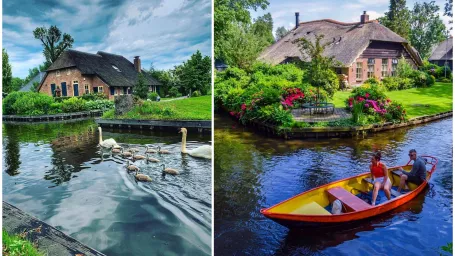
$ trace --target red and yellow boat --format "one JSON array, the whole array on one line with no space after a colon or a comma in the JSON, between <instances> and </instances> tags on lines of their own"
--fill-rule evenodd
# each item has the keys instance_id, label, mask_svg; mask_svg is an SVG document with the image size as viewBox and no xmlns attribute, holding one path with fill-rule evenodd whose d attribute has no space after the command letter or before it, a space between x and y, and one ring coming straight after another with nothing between
<instances>
[{"instance_id":1,"label":"red and yellow boat","mask_svg":"<svg viewBox=\"0 0 455 256\"><path fill-rule=\"evenodd\" d=\"M401 167L406 171L410 171L412 166L409 161L406 165L393 167L389 168L389 177L392 183L392 195L391 199L373 206L361 199L362 195L370 195L374 187L370 179L370 172L340 180L318 187L302 193L266 209L261 209L261 213L265 216L281 224L290 228L301 227L328 227L361 221L384 213L392 210L408 202L417 196L426 186L436 168L438 161L435 157L429 156L419 156L425 160L427 168L427 179L419 186L409 182L406 183L408 188L406 193L401 194L396 191L400 181L400 175L397 171ZM339 214L332 214L330 211L332 202L337 199L341 201L343 212Z\"/></svg>"}]
</instances>

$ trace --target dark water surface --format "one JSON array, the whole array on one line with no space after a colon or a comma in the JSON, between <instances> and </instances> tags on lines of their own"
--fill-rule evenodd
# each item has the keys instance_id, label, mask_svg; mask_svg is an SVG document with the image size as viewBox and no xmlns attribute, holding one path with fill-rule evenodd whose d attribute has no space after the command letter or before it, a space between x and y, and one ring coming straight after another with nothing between
<instances>
[{"instance_id":1,"label":"dark water surface","mask_svg":"<svg viewBox=\"0 0 455 256\"><path fill-rule=\"evenodd\" d=\"M368 136L363 139L352 138L311 141L273 139L258 135L234 122L228 117L215 115L215 200L214 204L215 226L215 255L389 255L439 255L440 247L452 241L452 166L452 118L438 121L424 125L384 132ZM368 171L368 167L372 151L381 150L383 154L383 162L390 166L406 164L409 159L408 151L414 147L419 154L432 155L440 159L436 170L427 189L415 199L395 210L359 224L342 230L320 231L316 229L308 230L290 230L260 215L260 209L271 206L302 192L321 185Z\"/></svg>"},{"instance_id":2,"label":"dark water surface","mask_svg":"<svg viewBox=\"0 0 455 256\"><path fill-rule=\"evenodd\" d=\"M65 233L94 248L108 255L209 255L211 251L211 161L184 156L180 154L181 136L177 131L171 133L144 131L135 131L103 130L103 139L114 138L120 145L136 147L143 153L146 145L160 146L174 153L169 155L155 156L162 162L146 164L143 160L134 162L154 181L150 183L138 183L132 174L128 174L125 168L126 160L119 156L111 155L109 150L104 152L97 147L98 135L93 121L80 121L66 124L26 125L3 125L3 199L38 218L56 227ZM187 145L189 149L209 143L210 137L189 132ZM167 167L178 169L181 175L161 177L161 163L165 163Z\"/></svg>"}]
</instances>

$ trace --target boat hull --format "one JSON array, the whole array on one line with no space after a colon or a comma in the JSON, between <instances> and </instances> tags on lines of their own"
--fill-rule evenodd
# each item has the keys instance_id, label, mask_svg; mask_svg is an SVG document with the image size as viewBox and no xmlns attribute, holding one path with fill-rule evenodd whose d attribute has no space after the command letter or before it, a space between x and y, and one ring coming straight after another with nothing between
<instances>
[{"instance_id":1,"label":"boat hull","mask_svg":"<svg viewBox=\"0 0 455 256\"><path fill-rule=\"evenodd\" d=\"M418 185L407 183L409 187L410 191L405 194L397 196L375 206L372 206L355 198L349 203L349 197L355 197L357 192L364 193L372 190L372 185L366 178L370 177L370 173L365 173L333 182L310 190L302 193L275 205L265 209L261 209L261 213L266 217L280 224L289 228L330 228L354 224L377 216L391 211L412 200L426 188L433 172L435 171L438 160L434 157L430 156L421 156L425 161L427 165L431 165L431 169L427 171L427 179L422 184ZM331 214L325 207L335 200L337 196L341 196L343 204L346 207L344 212L337 214ZM409 171L412 166L409 161L406 165L393 167L388 169L390 178L392 182L396 187L400 182L400 176L393 174L393 171L402 168ZM353 201L357 201L357 207L350 209ZM337 195L335 191L345 191Z\"/></svg>"}]
</instances>

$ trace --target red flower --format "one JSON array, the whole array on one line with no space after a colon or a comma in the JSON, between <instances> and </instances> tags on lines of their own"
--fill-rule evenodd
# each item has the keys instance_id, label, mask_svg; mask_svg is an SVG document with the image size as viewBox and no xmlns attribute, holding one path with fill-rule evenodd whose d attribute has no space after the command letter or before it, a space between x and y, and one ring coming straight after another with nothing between
<instances>
[{"instance_id":1,"label":"red flower","mask_svg":"<svg viewBox=\"0 0 455 256\"><path fill-rule=\"evenodd\" d=\"M368 93L366 93L365 96L367 98L369 98L370 94Z\"/></svg>"},{"instance_id":2,"label":"red flower","mask_svg":"<svg viewBox=\"0 0 455 256\"><path fill-rule=\"evenodd\" d=\"M386 100L388 103L391 102L391 101L388 97Z\"/></svg>"},{"instance_id":3,"label":"red flower","mask_svg":"<svg viewBox=\"0 0 455 256\"><path fill-rule=\"evenodd\" d=\"M246 109L246 104L242 104L241 107L241 108L244 112Z\"/></svg>"}]
</instances>

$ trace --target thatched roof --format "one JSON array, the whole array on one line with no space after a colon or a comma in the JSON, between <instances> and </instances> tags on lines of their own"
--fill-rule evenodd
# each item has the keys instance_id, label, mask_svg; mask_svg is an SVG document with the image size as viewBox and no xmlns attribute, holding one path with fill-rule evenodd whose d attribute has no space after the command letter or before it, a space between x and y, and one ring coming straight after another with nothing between
<instances>
[{"instance_id":1,"label":"thatched roof","mask_svg":"<svg viewBox=\"0 0 455 256\"><path fill-rule=\"evenodd\" d=\"M132 87L137 84L138 74L133 64L127 59L120 55L117 55L100 51L94 54L73 50L67 50L49 67L48 71L56 70L71 67L75 67L79 69L83 75L96 75L107 84L110 86L125 86ZM147 81L148 85L160 85L160 83L146 72L142 71ZM113 66L117 67L116 70Z\"/></svg>"},{"instance_id":2,"label":"thatched roof","mask_svg":"<svg viewBox=\"0 0 455 256\"><path fill-rule=\"evenodd\" d=\"M453 38L450 38L440 43L435 49L432 54L429 58L430 61L437 60L453 60Z\"/></svg>"},{"instance_id":3,"label":"thatched roof","mask_svg":"<svg viewBox=\"0 0 455 256\"><path fill-rule=\"evenodd\" d=\"M324 35L323 44L330 43L325 49L324 55L329 57L334 56L336 60L340 62L342 66L350 66L363 51L367 48L371 41L382 41L402 43L407 50L418 63L422 63L420 57L412 50L407 41L386 27L380 24L375 20L366 21L363 25L359 22L353 23L344 23L329 19L311 21L299 23L299 27L293 29L285 36L262 52L258 59L275 65L280 63L289 58L298 58L305 61L310 60L307 56L303 56L299 49L298 44L293 42L297 39L302 38L306 38L314 42L316 35Z\"/></svg>"}]
</instances>

